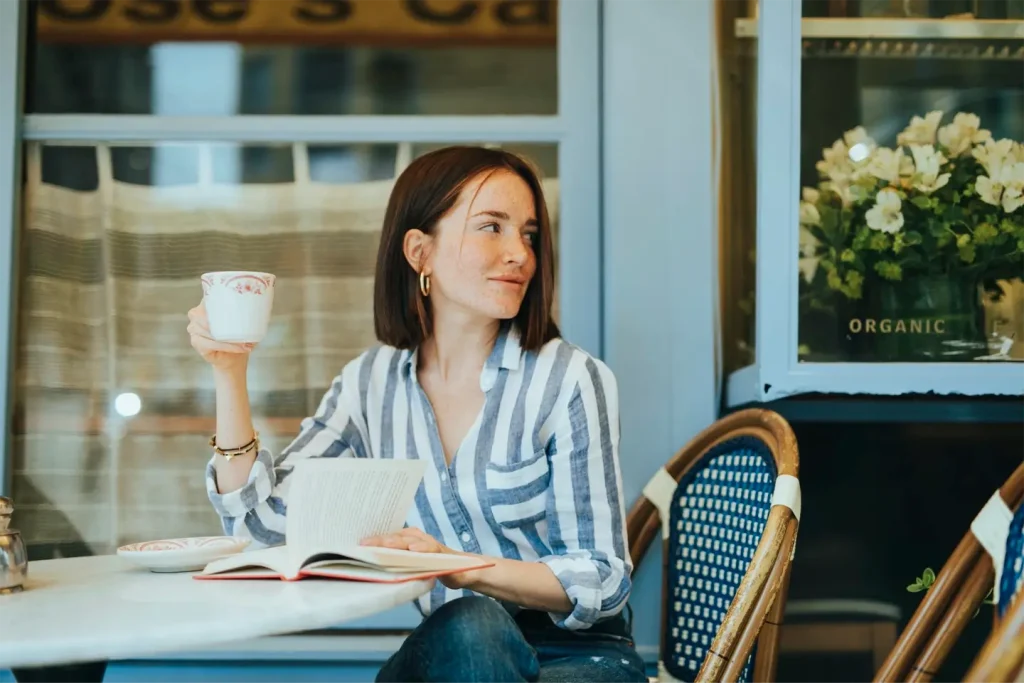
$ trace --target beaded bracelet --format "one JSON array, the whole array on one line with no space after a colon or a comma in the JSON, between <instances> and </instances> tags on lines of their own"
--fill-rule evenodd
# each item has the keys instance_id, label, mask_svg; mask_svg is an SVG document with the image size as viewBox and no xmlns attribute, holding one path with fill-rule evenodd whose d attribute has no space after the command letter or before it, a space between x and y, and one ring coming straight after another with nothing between
<instances>
[{"instance_id":1,"label":"beaded bracelet","mask_svg":"<svg viewBox=\"0 0 1024 683\"><path fill-rule=\"evenodd\" d=\"M259 451L259 433L255 432L253 439L249 442L241 447L225 449L219 447L216 443L216 435L211 436L209 444L215 452L225 457L228 462L235 457L246 454L252 451Z\"/></svg>"}]
</instances>

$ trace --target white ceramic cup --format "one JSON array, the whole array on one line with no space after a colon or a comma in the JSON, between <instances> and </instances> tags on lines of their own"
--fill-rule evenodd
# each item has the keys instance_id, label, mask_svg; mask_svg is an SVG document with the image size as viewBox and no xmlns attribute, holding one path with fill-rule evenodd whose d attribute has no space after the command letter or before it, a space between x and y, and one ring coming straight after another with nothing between
<instances>
[{"instance_id":1,"label":"white ceramic cup","mask_svg":"<svg viewBox=\"0 0 1024 683\"><path fill-rule=\"evenodd\" d=\"M258 343L266 335L273 304L276 276L268 273L248 271L220 271L203 274L201 280L204 293L204 301L212 338L221 342L244 343Z\"/></svg>"}]
</instances>

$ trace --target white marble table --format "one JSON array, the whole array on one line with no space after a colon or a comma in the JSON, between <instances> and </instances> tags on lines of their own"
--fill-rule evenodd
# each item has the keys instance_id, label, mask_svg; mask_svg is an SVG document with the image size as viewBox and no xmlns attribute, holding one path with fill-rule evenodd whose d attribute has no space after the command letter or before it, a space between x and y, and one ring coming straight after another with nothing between
<instances>
[{"instance_id":1,"label":"white marble table","mask_svg":"<svg viewBox=\"0 0 1024 683\"><path fill-rule=\"evenodd\" d=\"M131 658L310 629L325 628L387 610L428 592L434 581L420 581L397 584L377 584L322 580L289 582L265 580L218 581L195 581L192 573L160 574L138 568L122 558L113 555L31 562L29 576L24 592L0 597L0 669Z\"/></svg>"}]
</instances>

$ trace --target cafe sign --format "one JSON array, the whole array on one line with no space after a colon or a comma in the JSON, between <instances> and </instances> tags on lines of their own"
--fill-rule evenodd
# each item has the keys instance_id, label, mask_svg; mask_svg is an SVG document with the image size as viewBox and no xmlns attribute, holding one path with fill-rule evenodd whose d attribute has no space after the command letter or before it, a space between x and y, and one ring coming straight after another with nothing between
<instances>
[{"instance_id":1,"label":"cafe sign","mask_svg":"<svg viewBox=\"0 0 1024 683\"><path fill-rule=\"evenodd\" d=\"M241 43L346 45L353 44L401 46L478 44L493 45L554 45L556 41L556 0L37 0L36 34L41 42L86 43L125 43L146 44L164 41L232 41Z\"/></svg>"}]
</instances>

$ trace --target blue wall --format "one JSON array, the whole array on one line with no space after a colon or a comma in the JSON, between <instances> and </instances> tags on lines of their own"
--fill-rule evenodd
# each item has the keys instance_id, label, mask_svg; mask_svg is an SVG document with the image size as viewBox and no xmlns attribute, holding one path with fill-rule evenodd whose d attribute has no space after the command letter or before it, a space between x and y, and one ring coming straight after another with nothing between
<instances>
[{"instance_id":1,"label":"blue wall","mask_svg":"<svg viewBox=\"0 0 1024 683\"><path fill-rule=\"evenodd\" d=\"M715 190L712 157L712 118L708 99L714 74L712 1L604 0L603 115L604 292L605 356L619 383L622 429L621 461L627 502L633 503L652 474L716 417L715 332L717 297ZM635 637L643 649L657 647L661 596L660 547L653 547L636 577L632 600Z\"/></svg>"}]
</instances>

